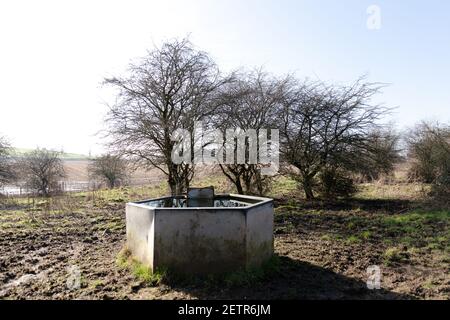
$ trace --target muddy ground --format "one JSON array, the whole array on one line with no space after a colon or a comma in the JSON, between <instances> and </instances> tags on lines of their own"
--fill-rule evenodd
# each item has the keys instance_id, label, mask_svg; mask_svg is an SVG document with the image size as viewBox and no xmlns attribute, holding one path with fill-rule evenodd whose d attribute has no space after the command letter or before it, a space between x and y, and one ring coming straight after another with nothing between
<instances>
[{"instance_id":1,"label":"muddy ground","mask_svg":"<svg viewBox=\"0 0 450 320\"><path fill-rule=\"evenodd\" d=\"M341 205L305 204L291 199L288 204L277 199L275 219L275 251L279 258L277 268L263 279L250 283L212 283L205 281L194 281L186 283L169 282L151 286L135 277L131 272L116 265L117 255L125 243L124 197L93 197L81 195L32 202L23 198L9 203L0 210L0 299L289 299L450 299L449 248L449 211L428 212L412 209L413 205L405 201L355 201ZM367 267L378 264L382 273L380 290L367 290ZM79 288L76 279L80 279Z\"/></svg>"}]
</instances>

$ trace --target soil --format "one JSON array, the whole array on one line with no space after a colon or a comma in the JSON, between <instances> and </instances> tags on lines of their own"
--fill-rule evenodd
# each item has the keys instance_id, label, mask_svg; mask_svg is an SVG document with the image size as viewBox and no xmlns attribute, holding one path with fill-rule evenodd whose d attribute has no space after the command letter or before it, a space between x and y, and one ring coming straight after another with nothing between
<instances>
[{"instance_id":1,"label":"soil","mask_svg":"<svg viewBox=\"0 0 450 320\"><path fill-rule=\"evenodd\" d=\"M35 204L22 203L8 206L0 211L0 299L335 299L450 299L448 257L445 250L401 248L409 258L386 265L384 256L387 248L392 245L385 241L382 226L377 225L378 218L408 209L408 203L358 204L349 207L321 205L317 207L297 205L292 206L278 201L275 218L275 252L279 258L279 268L261 281L246 285L213 285L207 282L194 282L185 284L167 283L151 286L139 280L128 270L119 268L116 262L117 255L125 243L125 228L124 203L99 199L92 201L84 197L72 199L61 199L59 205ZM381 290L368 290L366 282L368 277L367 268L373 265L381 266ZM358 220L378 229L377 236L364 240L353 241L352 234L358 234L365 226L358 226ZM444 230L448 234L448 225L440 225L438 230L431 229L431 233ZM349 222L357 226L349 231ZM81 275L78 287L76 274Z\"/></svg>"}]
</instances>

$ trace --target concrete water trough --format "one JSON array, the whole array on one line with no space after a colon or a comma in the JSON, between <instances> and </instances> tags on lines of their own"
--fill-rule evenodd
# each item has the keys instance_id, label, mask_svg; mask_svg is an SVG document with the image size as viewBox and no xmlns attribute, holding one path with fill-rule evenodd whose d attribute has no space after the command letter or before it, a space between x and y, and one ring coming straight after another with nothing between
<instances>
[{"instance_id":1,"label":"concrete water trough","mask_svg":"<svg viewBox=\"0 0 450 320\"><path fill-rule=\"evenodd\" d=\"M136 202L127 203L126 210L127 246L134 258L155 270L162 268L184 274L206 274L232 272L260 266L273 256L273 203L272 199L251 196L228 194L215 195L208 190L200 189L190 189L187 196L165 197Z\"/></svg>"}]
</instances>

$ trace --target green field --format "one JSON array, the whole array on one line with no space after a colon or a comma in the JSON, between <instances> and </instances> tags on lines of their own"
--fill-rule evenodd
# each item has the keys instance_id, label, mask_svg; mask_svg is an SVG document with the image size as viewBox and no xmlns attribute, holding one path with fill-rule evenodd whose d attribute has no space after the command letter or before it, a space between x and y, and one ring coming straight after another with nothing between
<instances>
[{"instance_id":1,"label":"green field","mask_svg":"<svg viewBox=\"0 0 450 320\"><path fill-rule=\"evenodd\" d=\"M69 153L63 152L61 155L61 159L66 160L85 160L89 159L89 156L82 154L73 153ZM14 157L19 157L24 155L29 152L33 151L33 149L27 148L13 148L11 151L11 155Z\"/></svg>"}]
</instances>

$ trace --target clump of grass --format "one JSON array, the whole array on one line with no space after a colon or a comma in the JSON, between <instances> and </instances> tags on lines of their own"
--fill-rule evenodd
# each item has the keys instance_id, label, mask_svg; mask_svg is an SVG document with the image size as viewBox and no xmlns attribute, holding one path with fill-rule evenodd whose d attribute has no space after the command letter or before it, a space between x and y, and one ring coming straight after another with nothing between
<instances>
[{"instance_id":1,"label":"clump of grass","mask_svg":"<svg viewBox=\"0 0 450 320\"><path fill-rule=\"evenodd\" d=\"M101 279L97 279L97 280L92 281L89 286L94 289L96 289L104 285L104 283Z\"/></svg>"},{"instance_id":2,"label":"clump of grass","mask_svg":"<svg viewBox=\"0 0 450 320\"><path fill-rule=\"evenodd\" d=\"M385 251L383 256L385 265L390 266L392 266L401 263L407 262L409 259L409 255L407 251L396 247L391 247L393 248L389 248Z\"/></svg>"},{"instance_id":3,"label":"clump of grass","mask_svg":"<svg viewBox=\"0 0 450 320\"><path fill-rule=\"evenodd\" d=\"M354 221L349 221L351 222L348 222L346 227L348 228L346 229L354 229L356 225Z\"/></svg>"},{"instance_id":4,"label":"clump of grass","mask_svg":"<svg viewBox=\"0 0 450 320\"><path fill-rule=\"evenodd\" d=\"M149 267L145 265L134 260L133 259L131 269L134 276L139 280L150 286L157 286L161 284L166 278L166 270L156 270L154 271Z\"/></svg>"},{"instance_id":5,"label":"clump of grass","mask_svg":"<svg viewBox=\"0 0 450 320\"><path fill-rule=\"evenodd\" d=\"M132 258L131 253L127 248L123 248L119 253L117 257L116 262L119 268L129 270L133 274L135 278L142 282L146 285L151 286L157 286L167 279L167 271L162 269L154 270L148 266L141 263Z\"/></svg>"},{"instance_id":6,"label":"clump of grass","mask_svg":"<svg viewBox=\"0 0 450 320\"><path fill-rule=\"evenodd\" d=\"M354 235L349 236L346 240L346 243L351 244L353 244L361 242L361 240L358 236Z\"/></svg>"},{"instance_id":7,"label":"clump of grass","mask_svg":"<svg viewBox=\"0 0 450 320\"><path fill-rule=\"evenodd\" d=\"M321 236L321 240L328 241L329 241L333 240L333 236L329 234L325 234Z\"/></svg>"},{"instance_id":8,"label":"clump of grass","mask_svg":"<svg viewBox=\"0 0 450 320\"><path fill-rule=\"evenodd\" d=\"M348 244L357 244L366 241L370 239L372 235L372 231L365 230L360 232L355 232L355 234L350 234L349 236L335 235L333 238L337 240L343 240Z\"/></svg>"},{"instance_id":9,"label":"clump of grass","mask_svg":"<svg viewBox=\"0 0 450 320\"><path fill-rule=\"evenodd\" d=\"M360 233L360 238L364 239L365 240L371 239L370 238L372 234L370 231L366 230Z\"/></svg>"},{"instance_id":10,"label":"clump of grass","mask_svg":"<svg viewBox=\"0 0 450 320\"><path fill-rule=\"evenodd\" d=\"M121 249L117 256L116 261L117 266L122 269L126 269L129 267L129 263L131 259L131 253L128 248L125 247Z\"/></svg>"},{"instance_id":11,"label":"clump of grass","mask_svg":"<svg viewBox=\"0 0 450 320\"><path fill-rule=\"evenodd\" d=\"M422 287L429 290L432 290L436 288L436 283L432 280L428 280L422 284Z\"/></svg>"}]
</instances>

